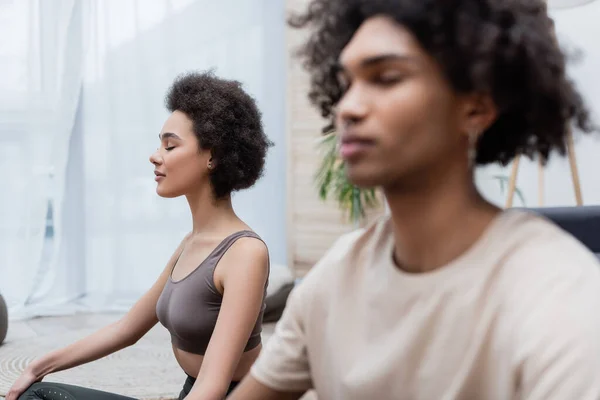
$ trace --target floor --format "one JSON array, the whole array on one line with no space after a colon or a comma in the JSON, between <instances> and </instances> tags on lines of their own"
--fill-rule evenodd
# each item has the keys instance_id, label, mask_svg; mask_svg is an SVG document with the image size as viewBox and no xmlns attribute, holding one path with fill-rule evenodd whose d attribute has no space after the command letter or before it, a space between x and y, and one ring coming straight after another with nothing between
<instances>
[{"instance_id":1,"label":"floor","mask_svg":"<svg viewBox=\"0 0 600 400\"><path fill-rule=\"evenodd\" d=\"M23 369L32 359L29 349L42 347L42 351L34 350L36 358L52 349L63 347L65 338L75 335L85 335L118 320L123 314L111 313L105 314L80 314L64 316L37 318L21 321L11 321L4 344L0 348L0 383L6 385L6 381L10 378L14 378L14 371ZM10 357L15 357L14 347L23 348L23 351L17 350L16 361L12 361ZM1 396L2 392L0 390L0 400L3 400ZM5 370L8 366L10 371Z\"/></svg>"},{"instance_id":2,"label":"floor","mask_svg":"<svg viewBox=\"0 0 600 400\"><path fill-rule=\"evenodd\" d=\"M120 314L77 314L77 315L31 319L26 321L11 321L7 335L6 341L29 339L33 339L45 336L50 332L54 335L58 335L76 330L87 329L97 329L115 321L122 316Z\"/></svg>"},{"instance_id":3,"label":"floor","mask_svg":"<svg viewBox=\"0 0 600 400\"><path fill-rule=\"evenodd\" d=\"M46 337L50 334L56 336L64 335L76 331L88 329L97 329L117 320L122 314L81 314L66 316L39 318L32 319L24 321L11 321L9 327L5 341L7 343L15 341L30 340L35 343L36 339L40 339ZM1 395L0 400L6 400Z\"/></svg>"}]
</instances>

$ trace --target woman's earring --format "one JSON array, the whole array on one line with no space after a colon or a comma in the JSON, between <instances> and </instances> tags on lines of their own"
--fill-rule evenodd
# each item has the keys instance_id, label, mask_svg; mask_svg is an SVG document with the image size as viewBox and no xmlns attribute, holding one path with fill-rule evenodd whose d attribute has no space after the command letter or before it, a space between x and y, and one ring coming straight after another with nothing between
<instances>
[{"instance_id":1,"label":"woman's earring","mask_svg":"<svg viewBox=\"0 0 600 400\"><path fill-rule=\"evenodd\" d=\"M209 160L207 165L209 169L212 169L213 167L212 161L210 160Z\"/></svg>"},{"instance_id":2,"label":"woman's earring","mask_svg":"<svg viewBox=\"0 0 600 400\"><path fill-rule=\"evenodd\" d=\"M468 138L469 143L468 146L468 155L467 153L469 167L471 168L475 165L477 154L477 143L479 136L479 132L474 130L469 133Z\"/></svg>"}]
</instances>

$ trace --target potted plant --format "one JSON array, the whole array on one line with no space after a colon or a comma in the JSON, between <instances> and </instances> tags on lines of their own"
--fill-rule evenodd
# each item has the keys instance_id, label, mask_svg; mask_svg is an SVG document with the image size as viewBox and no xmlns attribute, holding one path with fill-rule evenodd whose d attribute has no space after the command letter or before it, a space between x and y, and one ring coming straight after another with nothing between
<instances>
[{"instance_id":1,"label":"potted plant","mask_svg":"<svg viewBox=\"0 0 600 400\"><path fill-rule=\"evenodd\" d=\"M348 220L356 226L366 217L367 210L378 206L379 202L375 189L364 189L356 186L349 182L346 175L344 162L339 158L337 150L337 138L334 131L330 131L319 139L318 146L322 154L322 158L321 163L316 173L315 178L319 195L322 200L334 199L340 208L346 213Z\"/></svg>"},{"instance_id":2,"label":"potted plant","mask_svg":"<svg viewBox=\"0 0 600 400\"><path fill-rule=\"evenodd\" d=\"M496 180L499 182L500 186L500 190L503 195L504 195L507 188L508 188L509 182L509 177L505 175L496 175L492 176L492 179ZM520 188L516 187L515 190L515 194L519 199L525 208L526 204L525 198Z\"/></svg>"}]
</instances>

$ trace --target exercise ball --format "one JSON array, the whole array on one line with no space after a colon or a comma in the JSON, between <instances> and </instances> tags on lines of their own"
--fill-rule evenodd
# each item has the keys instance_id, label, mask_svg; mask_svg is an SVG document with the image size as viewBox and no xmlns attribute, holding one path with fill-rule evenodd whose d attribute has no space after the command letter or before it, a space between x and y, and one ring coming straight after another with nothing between
<instances>
[{"instance_id":1,"label":"exercise ball","mask_svg":"<svg viewBox=\"0 0 600 400\"><path fill-rule=\"evenodd\" d=\"M6 337L7 332L8 328L8 313L7 306L1 294L0 296L0 344L3 342Z\"/></svg>"}]
</instances>

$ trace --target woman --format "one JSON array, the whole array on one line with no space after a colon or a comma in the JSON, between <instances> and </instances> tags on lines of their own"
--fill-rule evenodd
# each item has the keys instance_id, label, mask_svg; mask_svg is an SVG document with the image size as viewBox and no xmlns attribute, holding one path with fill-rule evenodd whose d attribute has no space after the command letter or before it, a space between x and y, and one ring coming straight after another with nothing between
<instances>
[{"instance_id":1,"label":"woman","mask_svg":"<svg viewBox=\"0 0 600 400\"><path fill-rule=\"evenodd\" d=\"M486 201L475 187L473 167L494 162L507 163L518 153L545 158L554 150L564 154L569 122L574 120L580 129L589 131L588 114L577 91L565 75L564 56L554 40L553 28L543 0L368 0L312 0L306 14L293 21L295 26L310 26L316 29L301 52L312 78L310 97L326 116L333 116L340 140L340 154L346 164L349 180L362 187L382 187L391 213L364 230L352 233L339 240L291 295L275 333L252 368L230 398L237 400L296 399L313 387L321 400L391 399L454 400L489 399L559 399L598 400L600 396L600 267L594 256L575 239L545 219L518 210L503 211Z\"/></svg>"},{"instance_id":2,"label":"woman","mask_svg":"<svg viewBox=\"0 0 600 400\"><path fill-rule=\"evenodd\" d=\"M8 393L7 400L28 399L123 399L123 396L65 385L39 382L45 375L92 361L134 344L159 321L171 332L174 355L187 377L179 399L222 399L247 372L261 350L261 325L269 268L268 250L258 236L237 216L232 207L231 193L252 186L262 174L266 155L270 142L263 132L260 113L253 99L243 90L238 82L220 79L211 73L191 73L178 78L167 93L166 104L170 114L160 134L160 147L151 157L159 196L169 198L186 195L191 211L193 228L177 248L156 282L125 316L115 323L67 347L43 356L30 364Z\"/></svg>"}]
</instances>

